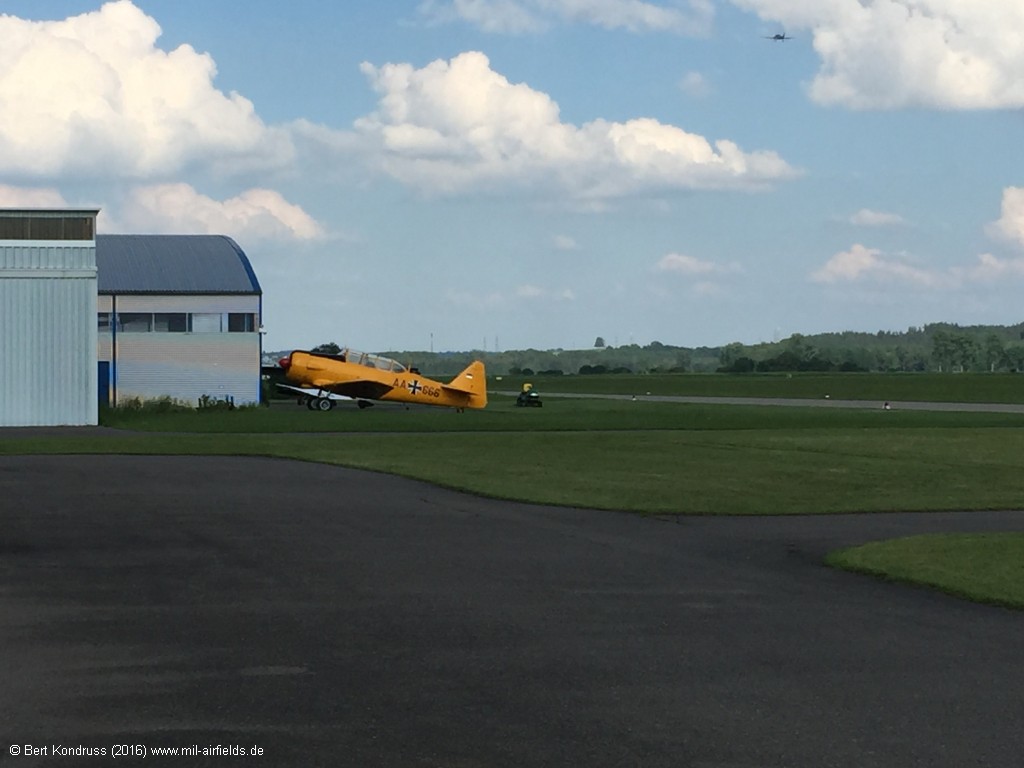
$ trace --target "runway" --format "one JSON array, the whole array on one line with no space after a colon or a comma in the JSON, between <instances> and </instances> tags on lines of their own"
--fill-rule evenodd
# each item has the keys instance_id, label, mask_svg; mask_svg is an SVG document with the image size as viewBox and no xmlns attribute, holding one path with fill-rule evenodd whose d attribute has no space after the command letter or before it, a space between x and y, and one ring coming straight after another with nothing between
<instances>
[{"instance_id":1,"label":"runway","mask_svg":"<svg viewBox=\"0 0 1024 768\"><path fill-rule=\"evenodd\" d=\"M5 738L0 763L14 766L111 765L110 757L24 756L24 746L57 745L110 750L116 745L259 748L263 754L123 757L127 764L424 767L636 766L646 768L825 768L1014 766L1024 752L1024 614L829 569L820 564L825 551L866 541L923 532L1024 530L1024 512L667 519L485 500L382 474L284 460L222 457L0 456L0 718Z\"/></svg>"},{"instance_id":2,"label":"runway","mask_svg":"<svg viewBox=\"0 0 1024 768\"><path fill-rule=\"evenodd\" d=\"M615 394L550 393L544 392L543 399L596 399L630 401L681 403L714 405L740 405L829 408L838 409L867 409L874 410L888 408L892 410L984 412L1004 413L1024 413L1024 404L1010 403L981 403L926 401L887 401L822 398L713 397L701 396L655 395L640 393L635 395ZM497 391L492 394L514 397L519 393L512 391Z\"/></svg>"}]
</instances>

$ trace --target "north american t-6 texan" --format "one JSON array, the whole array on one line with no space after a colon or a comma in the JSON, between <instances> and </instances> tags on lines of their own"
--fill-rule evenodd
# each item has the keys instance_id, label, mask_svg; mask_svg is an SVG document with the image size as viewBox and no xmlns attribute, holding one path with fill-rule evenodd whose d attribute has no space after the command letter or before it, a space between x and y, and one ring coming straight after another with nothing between
<instances>
[{"instance_id":1,"label":"north american t-6 texan","mask_svg":"<svg viewBox=\"0 0 1024 768\"><path fill-rule=\"evenodd\" d=\"M483 362L475 361L446 384L424 377L414 368L408 368L389 358L344 348L339 354L326 354L297 350L278 361L287 379L296 386L278 383L278 387L299 393L300 399L311 410L330 411L338 401L355 401L360 408L369 406L373 400L451 407L461 411L465 409L483 409L487 404L486 375Z\"/></svg>"}]
</instances>

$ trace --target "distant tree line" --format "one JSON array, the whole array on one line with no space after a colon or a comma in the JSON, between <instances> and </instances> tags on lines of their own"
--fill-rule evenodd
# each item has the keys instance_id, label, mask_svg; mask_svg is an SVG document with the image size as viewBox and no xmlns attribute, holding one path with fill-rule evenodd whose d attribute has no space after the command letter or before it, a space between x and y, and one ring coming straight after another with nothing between
<instances>
[{"instance_id":1,"label":"distant tree line","mask_svg":"<svg viewBox=\"0 0 1024 768\"><path fill-rule=\"evenodd\" d=\"M911 329L904 333L882 332L873 335L853 332L807 336L796 334L776 344L748 347L741 344L729 344L721 349L719 372L779 371L854 371L899 372L925 371L952 372L964 371L1015 372L1024 370L1024 324L1010 327L994 326L962 327L950 324L934 324Z\"/></svg>"},{"instance_id":2,"label":"distant tree line","mask_svg":"<svg viewBox=\"0 0 1024 768\"><path fill-rule=\"evenodd\" d=\"M965 371L1024 372L1024 323L1012 326L962 326L938 322L902 332L881 331L876 333L847 332L812 335L795 334L780 341L747 345L736 341L720 347L678 347L655 341L647 345L606 346L600 336L594 348L574 350L510 350L502 352L464 351L456 352L384 351L380 353L435 376L454 375L475 359L483 359L491 375L557 376L614 373L728 373L837 371L864 372ZM337 344L329 343L315 349L326 352L337 352Z\"/></svg>"}]
</instances>

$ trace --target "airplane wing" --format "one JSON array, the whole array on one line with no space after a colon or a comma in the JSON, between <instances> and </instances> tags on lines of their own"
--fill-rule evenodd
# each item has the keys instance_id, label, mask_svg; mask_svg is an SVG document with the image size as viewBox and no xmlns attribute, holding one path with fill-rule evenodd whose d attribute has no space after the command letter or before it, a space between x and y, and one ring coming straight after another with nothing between
<instances>
[{"instance_id":1,"label":"airplane wing","mask_svg":"<svg viewBox=\"0 0 1024 768\"><path fill-rule=\"evenodd\" d=\"M326 391L352 399L361 399L378 400L394 388L382 382L370 380L355 380L343 382L314 381L313 384Z\"/></svg>"},{"instance_id":2,"label":"airplane wing","mask_svg":"<svg viewBox=\"0 0 1024 768\"><path fill-rule=\"evenodd\" d=\"M311 397L345 401L357 399L353 397L335 393L327 388L303 387L298 387L279 383L275 386L279 388L295 392L299 394L306 395Z\"/></svg>"}]
</instances>

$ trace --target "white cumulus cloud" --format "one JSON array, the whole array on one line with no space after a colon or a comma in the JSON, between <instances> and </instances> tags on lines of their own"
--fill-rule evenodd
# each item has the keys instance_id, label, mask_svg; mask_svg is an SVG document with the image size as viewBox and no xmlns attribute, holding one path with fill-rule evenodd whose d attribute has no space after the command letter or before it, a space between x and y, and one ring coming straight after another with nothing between
<instances>
[{"instance_id":1,"label":"white cumulus cloud","mask_svg":"<svg viewBox=\"0 0 1024 768\"><path fill-rule=\"evenodd\" d=\"M847 251L838 253L830 258L822 268L811 274L811 281L829 284L861 282L869 281L873 282L911 284L924 287L940 287L949 283L948 275L921 268L896 257L886 254L880 250L866 247L860 244L855 244Z\"/></svg>"},{"instance_id":2,"label":"white cumulus cloud","mask_svg":"<svg viewBox=\"0 0 1024 768\"><path fill-rule=\"evenodd\" d=\"M487 32L516 34L541 31L558 22L589 24L608 29L623 29L633 32L659 31L695 35L707 34L714 15L712 0L677 0L673 2L651 2L644 0L448 0L425 0L419 4L419 12L427 19L436 22L464 21L475 25Z\"/></svg>"},{"instance_id":3,"label":"white cumulus cloud","mask_svg":"<svg viewBox=\"0 0 1024 768\"><path fill-rule=\"evenodd\" d=\"M444 296L445 302L460 308L466 308L478 311L491 311L505 308L509 302L508 298L498 291L493 291L486 293L449 289Z\"/></svg>"},{"instance_id":4,"label":"white cumulus cloud","mask_svg":"<svg viewBox=\"0 0 1024 768\"><path fill-rule=\"evenodd\" d=\"M251 189L238 196L222 201L202 195L186 183L138 187L125 204L117 228L123 231L163 233L201 233L230 235L236 239L289 240L307 241L323 238L324 232L321 226L298 206L289 203L277 192L265 189Z\"/></svg>"},{"instance_id":5,"label":"white cumulus cloud","mask_svg":"<svg viewBox=\"0 0 1024 768\"><path fill-rule=\"evenodd\" d=\"M962 282L994 283L1008 279L1024 277L1024 258L1015 258L1001 259L989 253L978 255L975 263L966 268L957 268L953 270L954 276Z\"/></svg>"},{"instance_id":6,"label":"white cumulus cloud","mask_svg":"<svg viewBox=\"0 0 1024 768\"><path fill-rule=\"evenodd\" d=\"M530 284L525 284L516 288L515 295L520 298L530 299L542 297L545 293L544 289L538 286Z\"/></svg>"},{"instance_id":7,"label":"white cumulus cloud","mask_svg":"<svg viewBox=\"0 0 1024 768\"><path fill-rule=\"evenodd\" d=\"M1009 187L1003 190L1001 209L1001 217L990 225L988 229L989 234L995 237L1013 242L1024 247L1024 188L1016 187Z\"/></svg>"},{"instance_id":8,"label":"white cumulus cloud","mask_svg":"<svg viewBox=\"0 0 1024 768\"><path fill-rule=\"evenodd\" d=\"M711 261L703 260L688 255L676 253L669 253L660 259L655 266L655 271L680 274L692 276L718 274L737 273L743 271L738 264L721 265Z\"/></svg>"},{"instance_id":9,"label":"white cumulus cloud","mask_svg":"<svg viewBox=\"0 0 1024 768\"><path fill-rule=\"evenodd\" d=\"M236 93L225 94L212 85L217 70L211 57L185 44L169 52L156 47L161 30L156 22L128 0L105 3L99 10L57 21L31 21L5 14L0 20L0 173L46 178L75 173L97 178L125 177L152 178L198 163L223 167L273 167L286 162L294 151L285 132L264 126L250 102Z\"/></svg>"},{"instance_id":10,"label":"white cumulus cloud","mask_svg":"<svg viewBox=\"0 0 1024 768\"><path fill-rule=\"evenodd\" d=\"M707 96L711 91L711 87L706 77L700 73L695 71L689 71L679 80L679 88L686 94L695 98L701 98Z\"/></svg>"},{"instance_id":11,"label":"white cumulus cloud","mask_svg":"<svg viewBox=\"0 0 1024 768\"><path fill-rule=\"evenodd\" d=\"M812 35L814 49L821 60L821 67L810 86L810 97L819 103L840 105L856 109L892 109L914 107L945 109L978 109L1017 108L1024 106L1024 30L1024 4L1015 0L731 0L735 5L756 12L761 18L780 24L789 31L804 29Z\"/></svg>"},{"instance_id":12,"label":"white cumulus cloud","mask_svg":"<svg viewBox=\"0 0 1024 768\"><path fill-rule=\"evenodd\" d=\"M576 297L571 289L554 290L531 284L524 284L519 286L515 289L514 294L517 299L526 300L572 301Z\"/></svg>"},{"instance_id":13,"label":"white cumulus cloud","mask_svg":"<svg viewBox=\"0 0 1024 768\"><path fill-rule=\"evenodd\" d=\"M849 222L857 226L868 227L883 227L896 226L904 223L904 218L897 214L875 211L868 209L862 209L849 217Z\"/></svg>"},{"instance_id":14,"label":"white cumulus cloud","mask_svg":"<svg viewBox=\"0 0 1024 768\"><path fill-rule=\"evenodd\" d=\"M545 23L541 17L518 0L452 0L448 3L441 0L425 0L419 4L419 12L433 23L449 23L455 21L464 21L472 24L489 33L513 34L542 31L545 27Z\"/></svg>"},{"instance_id":15,"label":"white cumulus cloud","mask_svg":"<svg viewBox=\"0 0 1024 768\"><path fill-rule=\"evenodd\" d=\"M0 184L0 207L5 208L65 208L70 206L58 190L51 188L26 188Z\"/></svg>"},{"instance_id":16,"label":"white cumulus cloud","mask_svg":"<svg viewBox=\"0 0 1024 768\"><path fill-rule=\"evenodd\" d=\"M451 193L491 187L498 183L548 187L579 199L602 199L660 190L740 188L754 188L798 174L773 151L746 152L729 140L714 141L647 117L616 123L598 119L580 126L561 121L557 103L548 95L523 84L514 84L493 70L483 52L465 52L448 61L437 60L418 70L409 64L362 65L362 69L380 95L378 110L356 122L356 130L376 148L384 172L427 193Z\"/></svg>"}]
</instances>

